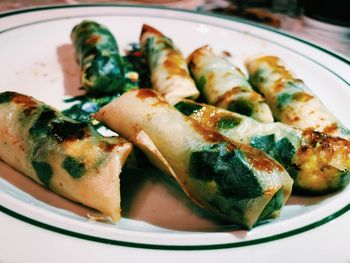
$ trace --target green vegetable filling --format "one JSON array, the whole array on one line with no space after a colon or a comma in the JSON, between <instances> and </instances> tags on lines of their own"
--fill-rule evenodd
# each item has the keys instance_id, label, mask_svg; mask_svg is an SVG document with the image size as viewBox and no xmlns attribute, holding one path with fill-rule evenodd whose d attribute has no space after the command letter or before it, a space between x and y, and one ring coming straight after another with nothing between
<instances>
[{"instance_id":1,"label":"green vegetable filling","mask_svg":"<svg viewBox=\"0 0 350 263\"><path fill-rule=\"evenodd\" d=\"M242 119L237 117L225 116L221 118L220 118L218 122L216 124L216 128L219 130L231 129L237 126L241 123Z\"/></svg>"},{"instance_id":2,"label":"green vegetable filling","mask_svg":"<svg viewBox=\"0 0 350 263\"><path fill-rule=\"evenodd\" d=\"M253 198L260 196L262 193L262 189L256 177L244 158L244 153L237 149L230 151L226 150L226 144L221 144L217 145L214 145L208 149L191 153L189 170L190 176L194 177L194 178L206 181L215 181L219 188L222 194L228 198L240 199Z\"/></svg>"},{"instance_id":3,"label":"green vegetable filling","mask_svg":"<svg viewBox=\"0 0 350 263\"><path fill-rule=\"evenodd\" d=\"M197 87L201 94L205 93L204 92L207 81L205 76L203 74L198 80L197 82L196 80Z\"/></svg>"},{"instance_id":4,"label":"green vegetable filling","mask_svg":"<svg viewBox=\"0 0 350 263\"><path fill-rule=\"evenodd\" d=\"M85 78L92 82L91 86L93 92L102 92L107 93L119 91L123 91L125 82L124 71L122 67L122 63L121 59L119 55L107 55L97 54L91 62L90 66L86 69L85 74Z\"/></svg>"},{"instance_id":5,"label":"green vegetable filling","mask_svg":"<svg viewBox=\"0 0 350 263\"><path fill-rule=\"evenodd\" d=\"M120 95L128 90L140 87L147 88L151 88L150 75L148 65L142 53L138 44L130 44L131 49L129 49L127 55L123 57L125 73L125 78L126 82L121 90L111 93L105 93L101 94L95 93L90 93L83 95L64 100L68 103L71 102L78 102L61 113L77 121L82 122L88 123L92 124L96 129L103 125L100 123L93 122L91 115ZM131 79L130 76L135 76L133 74L139 75L137 79ZM128 73L133 73L130 75Z\"/></svg>"},{"instance_id":6,"label":"green vegetable filling","mask_svg":"<svg viewBox=\"0 0 350 263\"><path fill-rule=\"evenodd\" d=\"M84 77L83 82L84 87L90 92L99 92L106 93L122 91L129 86L125 78L123 61L120 55L117 43L110 31L105 27L95 22L89 21L85 21L74 27L72 33L72 37L77 53L76 51L81 67L86 71L82 72Z\"/></svg>"},{"instance_id":7,"label":"green vegetable filling","mask_svg":"<svg viewBox=\"0 0 350 263\"><path fill-rule=\"evenodd\" d=\"M29 134L34 137L38 137L47 136L51 128L49 125L49 124L56 116L56 115L55 111L47 107L43 107L42 111L39 116L39 117L29 130Z\"/></svg>"},{"instance_id":8,"label":"green vegetable filling","mask_svg":"<svg viewBox=\"0 0 350 263\"><path fill-rule=\"evenodd\" d=\"M67 156L64 160L62 166L70 175L71 176L76 179L80 178L85 172L85 164L70 156Z\"/></svg>"},{"instance_id":9,"label":"green vegetable filling","mask_svg":"<svg viewBox=\"0 0 350 263\"><path fill-rule=\"evenodd\" d=\"M32 165L35 171L37 176L44 185L48 187L53 174L53 171L49 163L43 162L32 161Z\"/></svg>"},{"instance_id":10,"label":"green vegetable filling","mask_svg":"<svg viewBox=\"0 0 350 263\"><path fill-rule=\"evenodd\" d=\"M348 185L348 184L350 180L350 171L347 170L340 173L342 174L339 177L339 183L336 188L338 188L338 186L341 188L343 188Z\"/></svg>"},{"instance_id":11,"label":"green vegetable filling","mask_svg":"<svg viewBox=\"0 0 350 263\"><path fill-rule=\"evenodd\" d=\"M245 100L239 100L229 103L227 110L234 112L239 113L246 116L252 116L252 115L254 111L254 105L251 101Z\"/></svg>"},{"instance_id":12,"label":"green vegetable filling","mask_svg":"<svg viewBox=\"0 0 350 263\"><path fill-rule=\"evenodd\" d=\"M271 156L283 165L283 166L294 180L297 176L298 170L297 166L293 163L293 159L295 155L296 152L294 147L290 141L286 138L284 138L279 141L276 144L272 152Z\"/></svg>"},{"instance_id":13,"label":"green vegetable filling","mask_svg":"<svg viewBox=\"0 0 350 263\"><path fill-rule=\"evenodd\" d=\"M84 136L86 132L87 124L85 123L78 123L67 121L63 121L57 122L53 122L52 124L52 128L50 132L50 135L54 136L57 140L62 142L63 141L67 139L82 139Z\"/></svg>"},{"instance_id":14,"label":"green vegetable filling","mask_svg":"<svg viewBox=\"0 0 350 263\"><path fill-rule=\"evenodd\" d=\"M250 77L250 81L253 85L258 86L259 86L259 84L264 82L265 80L264 75L263 77L264 73L264 70L260 69L256 72Z\"/></svg>"},{"instance_id":15,"label":"green vegetable filling","mask_svg":"<svg viewBox=\"0 0 350 263\"><path fill-rule=\"evenodd\" d=\"M271 153L270 152L275 146L275 136L274 134L270 134L270 135L263 136L259 136L251 138L250 145L253 147L263 151L267 153Z\"/></svg>"},{"instance_id":16,"label":"green vegetable filling","mask_svg":"<svg viewBox=\"0 0 350 263\"><path fill-rule=\"evenodd\" d=\"M286 92L284 92L280 94L277 97L277 106L280 110L281 109L286 106L290 104L293 99L294 94L292 93Z\"/></svg>"},{"instance_id":17,"label":"green vegetable filling","mask_svg":"<svg viewBox=\"0 0 350 263\"><path fill-rule=\"evenodd\" d=\"M78 123L73 121L61 119L62 118L58 117L55 111L47 107L43 107L43 109L36 121L29 130L29 134L33 137L38 141L38 137L43 137L47 138L49 136L53 137L57 140L61 142L67 139L81 139L85 134L86 129L87 125L86 123Z\"/></svg>"},{"instance_id":18,"label":"green vegetable filling","mask_svg":"<svg viewBox=\"0 0 350 263\"><path fill-rule=\"evenodd\" d=\"M179 101L174 107L179 111L184 114L184 115L189 116L196 112L202 108L203 107L195 103L193 103L186 101Z\"/></svg>"},{"instance_id":19,"label":"green vegetable filling","mask_svg":"<svg viewBox=\"0 0 350 263\"><path fill-rule=\"evenodd\" d=\"M293 101L297 99L297 96L294 96L297 94L304 91L305 90L304 83L301 81L295 80L293 81L289 81L285 84L284 89L285 90L282 90L280 94L277 95L277 102L276 104L279 109L283 109L286 105L287 106Z\"/></svg>"},{"instance_id":20,"label":"green vegetable filling","mask_svg":"<svg viewBox=\"0 0 350 263\"><path fill-rule=\"evenodd\" d=\"M259 218L259 220L263 219L267 219L271 217L271 216L274 212L279 210L282 208L284 199L284 194L282 189L279 189L272 198L269 202L265 207L263 211L260 215Z\"/></svg>"},{"instance_id":21,"label":"green vegetable filling","mask_svg":"<svg viewBox=\"0 0 350 263\"><path fill-rule=\"evenodd\" d=\"M0 93L0 104L10 102L15 95L15 93L7 91L7 92Z\"/></svg>"},{"instance_id":22,"label":"green vegetable filling","mask_svg":"<svg viewBox=\"0 0 350 263\"><path fill-rule=\"evenodd\" d=\"M286 138L284 138L276 142L274 134L269 134L271 135L253 137L250 141L250 145L255 148L259 149L263 151L276 160L281 163L283 167L287 170L294 180L297 176L298 168L293 162L293 159L296 153L295 149L291 142Z\"/></svg>"}]
</instances>

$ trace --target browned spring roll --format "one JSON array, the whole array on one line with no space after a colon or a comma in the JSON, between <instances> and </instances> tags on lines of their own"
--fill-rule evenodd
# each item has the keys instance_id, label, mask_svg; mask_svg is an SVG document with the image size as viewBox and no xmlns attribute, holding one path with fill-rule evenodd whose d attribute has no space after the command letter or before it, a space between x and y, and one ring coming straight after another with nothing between
<instances>
[{"instance_id":1,"label":"browned spring roll","mask_svg":"<svg viewBox=\"0 0 350 263\"><path fill-rule=\"evenodd\" d=\"M236 223L248 228L252 228L258 220L266 219L278 216L281 209L290 195L293 181L279 163L270 158L264 153L251 147L236 143L207 127L182 114L164 100L155 91L144 89L127 92L104 107L96 114L96 118L131 141L144 151L150 160L159 168L174 178L193 201L227 221Z\"/></svg>"},{"instance_id":2,"label":"browned spring roll","mask_svg":"<svg viewBox=\"0 0 350 263\"><path fill-rule=\"evenodd\" d=\"M106 138L97 133L93 128L86 124L77 122L64 116L59 112L51 107L31 97L13 92L0 93L0 158L9 165L59 194L72 200L98 210L114 221L120 220L120 200L119 177L123 164L132 148L131 144L124 139L117 137Z\"/></svg>"}]
</instances>

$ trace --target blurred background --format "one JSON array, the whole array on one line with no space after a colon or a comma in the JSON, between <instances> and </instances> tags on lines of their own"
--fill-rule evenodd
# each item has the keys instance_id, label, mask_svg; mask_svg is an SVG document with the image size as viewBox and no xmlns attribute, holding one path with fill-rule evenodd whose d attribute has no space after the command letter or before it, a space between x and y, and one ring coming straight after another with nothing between
<instances>
[{"instance_id":1,"label":"blurred background","mask_svg":"<svg viewBox=\"0 0 350 263\"><path fill-rule=\"evenodd\" d=\"M110 4L128 4L165 6L177 8L194 10L200 12L208 12L231 16L239 17L279 29L286 32L313 42L322 46L322 47L331 49L350 58L350 18L348 6L349 1L345 0L257 0L128 0L121 1L113 0L0 0L0 12L10 11L15 9L46 5L77 4L89 4L93 3Z\"/></svg>"}]
</instances>

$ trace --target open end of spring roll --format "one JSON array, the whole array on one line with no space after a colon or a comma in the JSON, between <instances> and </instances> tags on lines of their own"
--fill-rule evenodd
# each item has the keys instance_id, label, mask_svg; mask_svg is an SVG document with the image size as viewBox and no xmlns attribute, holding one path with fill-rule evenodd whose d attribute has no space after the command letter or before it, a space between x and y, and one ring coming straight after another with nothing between
<instances>
[{"instance_id":1,"label":"open end of spring roll","mask_svg":"<svg viewBox=\"0 0 350 263\"><path fill-rule=\"evenodd\" d=\"M121 56L120 55L117 43L111 32L104 26L92 21L85 20L74 27L71 33L71 38L76 50L76 56L81 68L81 81L83 86L88 92L95 93L100 93L123 92L126 87L124 64Z\"/></svg>"},{"instance_id":2,"label":"open end of spring roll","mask_svg":"<svg viewBox=\"0 0 350 263\"><path fill-rule=\"evenodd\" d=\"M119 137L106 138L100 135L85 123L80 123L66 117L51 107L28 96L12 92L0 93L0 158L9 165L59 194L77 202L98 210L114 221L120 220L120 203L119 176L123 164L132 148L132 144Z\"/></svg>"},{"instance_id":3,"label":"open end of spring roll","mask_svg":"<svg viewBox=\"0 0 350 263\"><path fill-rule=\"evenodd\" d=\"M164 100L153 90L142 89L137 91L129 91L102 108L95 117L140 147L155 165L173 177L192 200L196 203L226 220L250 228L260 219L265 219L277 216L290 195L292 184L292 180L284 169L279 164L259 150L233 142L218 133L182 114Z\"/></svg>"},{"instance_id":4,"label":"open end of spring roll","mask_svg":"<svg viewBox=\"0 0 350 263\"><path fill-rule=\"evenodd\" d=\"M198 88L203 96L209 104L248 116L262 122L273 122L273 117L271 111L264 98L258 93L253 90L246 77L239 68L236 67L225 58L215 55L212 49L208 46L204 46L194 51L188 58L188 66L191 73L194 78Z\"/></svg>"},{"instance_id":5,"label":"open end of spring roll","mask_svg":"<svg viewBox=\"0 0 350 263\"><path fill-rule=\"evenodd\" d=\"M272 56L264 56L253 59L247 61L246 64L249 74L251 82L265 97L274 114L275 118L283 123L288 124L301 129L314 130L329 134L333 136L338 136L346 139L350 139L350 130L345 127L325 106L306 86L302 80L298 79L287 69L282 61L278 57Z\"/></svg>"},{"instance_id":6,"label":"open end of spring roll","mask_svg":"<svg viewBox=\"0 0 350 263\"><path fill-rule=\"evenodd\" d=\"M343 188L349 183L350 177L350 142L344 139L337 137L332 137L322 133L311 131L303 131L281 123L260 123L251 118L235 113L204 104L199 104L189 100L185 100L175 105L178 110L184 114L234 140L259 149L265 152L273 158L280 162L293 178L294 182L294 190L305 193L318 194L323 194L335 191Z\"/></svg>"},{"instance_id":7,"label":"open end of spring roll","mask_svg":"<svg viewBox=\"0 0 350 263\"><path fill-rule=\"evenodd\" d=\"M140 44L151 71L151 80L153 88L162 94L169 103L174 104L180 100L186 98L196 99L199 95L199 93L192 78L190 77L186 62L182 55L181 51L177 49L172 40L157 30L147 25L143 25L143 26L140 38Z\"/></svg>"}]
</instances>

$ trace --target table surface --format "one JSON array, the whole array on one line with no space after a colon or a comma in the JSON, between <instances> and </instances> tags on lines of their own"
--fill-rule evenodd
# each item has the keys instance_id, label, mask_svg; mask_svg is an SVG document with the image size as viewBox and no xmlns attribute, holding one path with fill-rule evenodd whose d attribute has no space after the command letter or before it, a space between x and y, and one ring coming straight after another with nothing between
<instances>
[{"instance_id":1,"label":"table surface","mask_svg":"<svg viewBox=\"0 0 350 263\"><path fill-rule=\"evenodd\" d=\"M302 16L298 17L291 17L283 14L273 13L274 17L279 20L279 29L288 33L312 42L317 44L323 47L334 51L346 57L350 58L350 28L340 27L316 21ZM21 8L27 8L44 5L78 4L87 3L117 3L157 5L164 5L172 7L188 9L198 9L210 11L211 10L218 7L224 7L228 5L228 1L224 0L128 0L121 1L115 0L0 0L0 12L10 11Z\"/></svg>"}]
</instances>

